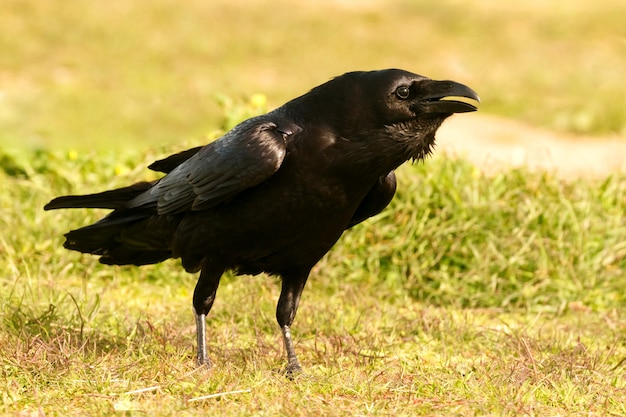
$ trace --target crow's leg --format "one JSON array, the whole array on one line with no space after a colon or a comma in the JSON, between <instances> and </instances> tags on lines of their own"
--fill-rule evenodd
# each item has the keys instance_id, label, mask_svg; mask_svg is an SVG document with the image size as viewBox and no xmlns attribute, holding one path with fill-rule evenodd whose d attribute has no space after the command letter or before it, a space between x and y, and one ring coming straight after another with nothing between
<instances>
[{"instance_id":1,"label":"crow's leg","mask_svg":"<svg viewBox=\"0 0 626 417\"><path fill-rule=\"evenodd\" d=\"M197 314L194 310L194 314L196 323L197 350L197 364L200 365L206 364L208 368L212 366L211 362L207 355L206 338L206 314Z\"/></svg>"},{"instance_id":2,"label":"crow's leg","mask_svg":"<svg viewBox=\"0 0 626 417\"><path fill-rule=\"evenodd\" d=\"M197 361L200 366L205 364L210 367L211 363L207 355L206 342L206 324L205 320L213 304L221 277L225 269L224 267L217 265L211 261L204 261L194 292L193 303L196 323L197 341Z\"/></svg>"},{"instance_id":3,"label":"crow's leg","mask_svg":"<svg viewBox=\"0 0 626 417\"><path fill-rule=\"evenodd\" d=\"M287 355L287 364L285 372L288 377L292 377L296 373L301 371L301 367L296 356L290 329L292 323L295 317L301 295L308 277L309 271L305 271L307 272L294 274L283 274L282 279L282 289L277 306L276 315L277 320L282 332L285 348Z\"/></svg>"}]
</instances>

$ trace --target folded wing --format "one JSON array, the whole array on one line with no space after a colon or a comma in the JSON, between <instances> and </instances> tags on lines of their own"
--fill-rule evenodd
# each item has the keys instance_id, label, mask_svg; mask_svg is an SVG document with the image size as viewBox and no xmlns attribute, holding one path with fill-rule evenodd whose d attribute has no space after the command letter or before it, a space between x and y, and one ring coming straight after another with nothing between
<instances>
[{"instance_id":1,"label":"folded wing","mask_svg":"<svg viewBox=\"0 0 626 417\"><path fill-rule=\"evenodd\" d=\"M281 165L286 153L285 139L297 129L295 125L284 123L279 124L274 121L256 118L243 123L218 140L198 150L194 149L194 153L180 164L172 168L177 159L176 155L153 164L152 168L167 170L171 169L169 173L145 192L128 201L128 208L156 207L158 214L173 214L188 211L207 210L245 190L261 183L275 173Z\"/></svg>"}]
</instances>

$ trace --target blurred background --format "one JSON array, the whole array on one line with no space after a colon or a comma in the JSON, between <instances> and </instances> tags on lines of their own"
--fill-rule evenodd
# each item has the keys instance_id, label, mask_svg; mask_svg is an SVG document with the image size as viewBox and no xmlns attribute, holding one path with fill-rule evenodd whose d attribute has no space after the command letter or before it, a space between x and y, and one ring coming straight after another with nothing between
<instances>
[{"instance_id":1,"label":"blurred background","mask_svg":"<svg viewBox=\"0 0 626 417\"><path fill-rule=\"evenodd\" d=\"M471 85L481 95L482 105L477 117L497 116L549 131L583 137L626 137L626 93L623 85L626 72L626 2L606 0L535 0L512 2L445 0L438 1L322 0L295 3L287 0L202 0L104 1L2 0L0 22L0 145L5 148L98 150L104 148L165 146L189 140L198 142L227 125L224 108L237 103L248 103L259 111L269 110L342 72L397 67L438 79L451 79Z\"/></svg>"}]
</instances>

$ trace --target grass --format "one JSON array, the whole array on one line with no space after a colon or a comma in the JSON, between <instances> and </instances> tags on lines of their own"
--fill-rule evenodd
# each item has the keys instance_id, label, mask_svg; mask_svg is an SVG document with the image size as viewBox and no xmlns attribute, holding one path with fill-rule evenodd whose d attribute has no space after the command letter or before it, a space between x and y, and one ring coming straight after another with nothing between
<instances>
[{"instance_id":1,"label":"grass","mask_svg":"<svg viewBox=\"0 0 626 417\"><path fill-rule=\"evenodd\" d=\"M144 268L104 267L93 258L62 249L62 233L100 218L102 211L42 212L43 205L55 195L96 191L154 177L144 166L165 154L204 142L243 118L275 106L335 74L358 68L402 67L440 78L455 78L476 88L484 100L480 110L521 119L538 126L587 134L624 133L626 104L622 89L624 4L616 1L524 2L502 6L490 1L394 2L383 2L310 2L294 8L279 0L268 14L269 2L216 2L155 0L148 8L127 1L91 2L80 0L65 4L8 0L0 16L0 206L0 414L9 415L348 415L626 415L626 319L624 315L626 274L626 177L621 173L599 180L562 181L549 174L510 170L488 177L467 162L439 157L399 169L399 191L389 210L348 232L314 270L292 331L305 373L291 382L278 372L284 365L282 342L273 316L279 288L275 277L225 277L209 320L209 353L216 365L211 371L194 367L194 328L190 299L196 277L184 273L176 260Z\"/></svg>"},{"instance_id":2,"label":"grass","mask_svg":"<svg viewBox=\"0 0 626 417\"><path fill-rule=\"evenodd\" d=\"M117 412L158 415L193 415L217 412L232 415L623 415L626 396L624 373L626 320L623 314L626 261L626 181L622 175L599 181L563 182L549 175L515 170L488 177L463 161L438 158L399 170L400 191L390 210L349 232L313 272L294 327L297 348L306 373L291 383L277 371L284 365L283 349L273 313L280 286L273 277L225 277L209 321L209 350L216 367L211 370L194 368L194 329L190 303L195 277L183 273L176 260L144 268L104 267L91 257L62 250L60 234L99 217L94 211L44 212L40 208L49 198L60 193L100 189L145 178L143 167L156 155L128 150L125 154L94 159L90 154L38 152L22 157L3 155L0 226L3 230L0 284L3 295L0 305L1 413L25 415L96 415Z\"/></svg>"},{"instance_id":3,"label":"grass","mask_svg":"<svg viewBox=\"0 0 626 417\"><path fill-rule=\"evenodd\" d=\"M105 3L77 0L60 5L55 2L11 0L4 2L0 23L0 143L7 147L95 149L127 146L131 142L146 148L206 136L221 122L216 96L222 94L242 99L258 92L267 95L272 108L337 74L356 69L400 67L437 78L452 78L472 86L483 97L482 111L507 116L552 129L593 135L626 133L626 97L622 94L623 70L626 66L624 16L626 3L619 1L520 2L503 6L488 0L470 2L447 0L434 3L425 1L359 2L358 8L345 1L306 2L295 9L287 0L240 1L187 1L184 8L173 0L154 0L148 8L141 2L110 0Z\"/></svg>"}]
</instances>

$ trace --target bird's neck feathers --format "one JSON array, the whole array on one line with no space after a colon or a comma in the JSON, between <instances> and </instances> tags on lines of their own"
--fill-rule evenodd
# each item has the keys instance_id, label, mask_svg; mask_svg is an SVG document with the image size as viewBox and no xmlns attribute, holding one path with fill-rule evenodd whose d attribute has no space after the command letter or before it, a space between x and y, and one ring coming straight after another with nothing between
<instances>
[{"instance_id":1,"label":"bird's neck feathers","mask_svg":"<svg viewBox=\"0 0 626 417\"><path fill-rule=\"evenodd\" d=\"M418 161L424 159L432 153L435 143L435 132L444 119L416 119L407 121L364 132L348 140L345 146L346 151L344 157L347 163L354 172L360 172L362 176L370 173L375 176L383 175L396 168L408 160Z\"/></svg>"},{"instance_id":2,"label":"bird's neck feathers","mask_svg":"<svg viewBox=\"0 0 626 417\"><path fill-rule=\"evenodd\" d=\"M401 146L401 151L404 161L411 159L414 161L424 159L432 153L435 143L435 135L437 130L446 118L441 116L439 117L424 118L420 117L407 121L391 125L384 128L386 135Z\"/></svg>"}]
</instances>

